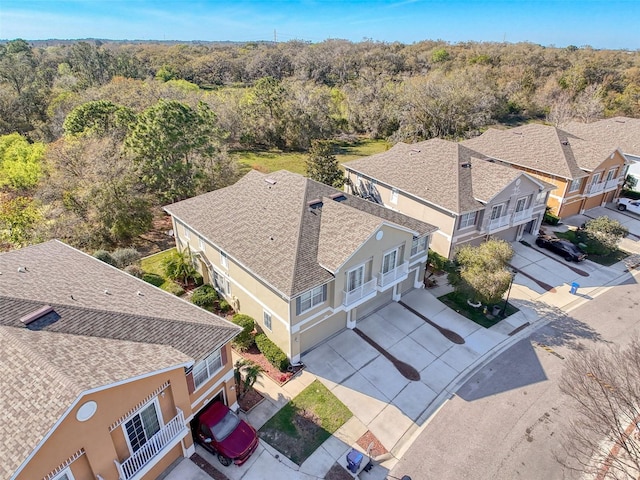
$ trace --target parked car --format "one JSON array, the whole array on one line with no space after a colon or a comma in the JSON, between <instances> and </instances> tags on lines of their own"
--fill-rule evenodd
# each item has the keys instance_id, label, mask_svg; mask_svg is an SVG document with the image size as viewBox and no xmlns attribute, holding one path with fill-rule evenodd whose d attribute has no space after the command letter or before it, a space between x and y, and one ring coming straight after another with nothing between
<instances>
[{"instance_id":1,"label":"parked car","mask_svg":"<svg viewBox=\"0 0 640 480\"><path fill-rule=\"evenodd\" d=\"M640 214L640 200L635 200L627 198L618 199L617 209L621 211L627 210L636 214Z\"/></svg>"},{"instance_id":2,"label":"parked car","mask_svg":"<svg viewBox=\"0 0 640 480\"><path fill-rule=\"evenodd\" d=\"M194 432L195 440L217 457L221 464L228 467L232 463L239 465L245 463L257 448L259 442L256 431L253 427L238 417L238 415L221 402L215 402L197 417Z\"/></svg>"},{"instance_id":3,"label":"parked car","mask_svg":"<svg viewBox=\"0 0 640 480\"><path fill-rule=\"evenodd\" d=\"M586 254L581 251L577 246L567 240L561 239L548 235L541 235L536 239L536 243L539 247L547 249L561 256L566 260L580 262L586 258Z\"/></svg>"}]
</instances>

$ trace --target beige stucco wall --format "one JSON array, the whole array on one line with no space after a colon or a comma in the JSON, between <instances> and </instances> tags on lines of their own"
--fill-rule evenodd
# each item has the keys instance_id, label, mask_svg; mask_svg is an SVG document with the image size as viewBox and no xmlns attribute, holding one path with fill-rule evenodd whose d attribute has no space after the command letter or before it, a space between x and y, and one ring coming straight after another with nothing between
<instances>
[{"instance_id":1,"label":"beige stucco wall","mask_svg":"<svg viewBox=\"0 0 640 480\"><path fill-rule=\"evenodd\" d=\"M118 476L114 460L122 461L130 456L120 424L110 433L110 426L132 411L147 397L168 381L170 385L164 390L165 396L157 395L164 424L177 415L176 407L182 409L186 417L190 416L191 409L183 366L173 370L123 384L84 396L55 430L17 477L18 480L30 480L43 478L81 449L85 449L85 454L70 465L72 472L77 480L93 478L99 473L105 480L117 480ZM81 422L76 419L76 414L79 408L88 401L96 401L98 410L89 420ZM178 455L166 459L173 462Z\"/></svg>"}]
</instances>

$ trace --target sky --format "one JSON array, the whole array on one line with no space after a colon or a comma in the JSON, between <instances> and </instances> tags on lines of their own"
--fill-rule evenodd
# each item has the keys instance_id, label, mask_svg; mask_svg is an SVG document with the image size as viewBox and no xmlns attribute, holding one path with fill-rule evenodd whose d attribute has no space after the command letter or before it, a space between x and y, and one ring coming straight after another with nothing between
<instances>
[{"instance_id":1,"label":"sky","mask_svg":"<svg viewBox=\"0 0 640 480\"><path fill-rule=\"evenodd\" d=\"M298 40L318 42L328 39L365 40L411 44L423 40L442 40L452 43L468 41L512 42L530 42L547 46L565 47L569 45L631 50L640 50L640 0L270 0L0 0L0 39L22 38L27 40L96 38L120 40L245 41L275 40L279 41Z\"/></svg>"}]
</instances>

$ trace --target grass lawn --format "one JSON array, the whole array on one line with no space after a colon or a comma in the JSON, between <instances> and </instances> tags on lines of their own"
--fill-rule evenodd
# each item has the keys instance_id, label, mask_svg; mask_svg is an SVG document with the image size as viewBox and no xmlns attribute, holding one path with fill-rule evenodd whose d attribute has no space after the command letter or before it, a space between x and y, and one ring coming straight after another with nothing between
<instances>
[{"instance_id":1,"label":"grass lawn","mask_svg":"<svg viewBox=\"0 0 640 480\"><path fill-rule=\"evenodd\" d=\"M343 404L320 382L316 380L288 403L267 422L259 431L259 437L268 443L297 464L301 465L315 450L352 416L351 411Z\"/></svg>"},{"instance_id":2,"label":"grass lawn","mask_svg":"<svg viewBox=\"0 0 640 480\"><path fill-rule=\"evenodd\" d=\"M142 270L146 273L156 274L165 279L164 283L160 285L160 288L178 296L184 294L184 290L176 283L166 278L165 276L163 264L164 259L176 251L175 247L141 259L140 261Z\"/></svg>"},{"instance_id":3,"label":"grass lawn","mask_svg":"<svg viewBox=\"0 0 640 480\"><path fill-rule=\"evenodd\" d=\"M625 259L630 254L619 249L606 256L590 253L587 249L587 258L595 263L605 266L610 266ZM559 238L565 239L577 245L579 243L576 236L576 231L572 230L565 232L555 232L555 235Z\"/></svg>"},{"instance_id":4,"label":"grass lawn","mask_svg":"<svg viewBox=\"0 0 640 480\"><path fill-rule=\"evenodd\" d=\"M485 328L488 328L496 324L504 318L501 315L491 318L483 313L483 308L475 308L469 305L465 298L455 292L452 292L437 298L450 308ZM505 313L505 318L519 311L512 303L508 303ZM503 309L505 303L503 300L499 305ZM491 309L489 309L489 313L491 313Z\"/></svg>"},{"instance_id":5,"label":"grass lawn","mask_svg":"<svg viewBox=\"0 0 640 480\"><path fill-rule=\"evenodd\" d=\"M267 151L236 151L231 153L232 157L239 162L240 168L243 173L251 169L255 169L265 173L269 173L283 169L304 175L306 172L306 166L305 162L307 157L307 152L284 152L277 150L271 150ZM339 162L343 163L348 161L386 151L390 146L385 140L379 140L363 139L353 143L341 142L336 142L336 156Z\"/></svg>"}]
</instances>

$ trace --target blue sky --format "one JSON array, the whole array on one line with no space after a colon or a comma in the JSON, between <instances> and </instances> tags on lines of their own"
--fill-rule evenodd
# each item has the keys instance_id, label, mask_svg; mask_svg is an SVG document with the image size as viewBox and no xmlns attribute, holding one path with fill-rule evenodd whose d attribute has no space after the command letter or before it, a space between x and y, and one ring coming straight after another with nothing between
<instances>
[{"instance_id":1,"label":"blue sky","mask_svg":"<svg viewBox=\"0 0 640 480\"><path fill-rule=\"evenodd\" d=\"M427 39L440 39L454 43L462 41L529 42L562 47L590 45L595 48L640 49L640 0L367 0L274 0L270 1L172 0L0 0L0 39L76 39L80 38L235 41L274 40L274 32L278 41L297 39L317 42L330 38L337 38L360 41L366 38L378 41L411 43Z\"/></svg>"}]
</instances>

